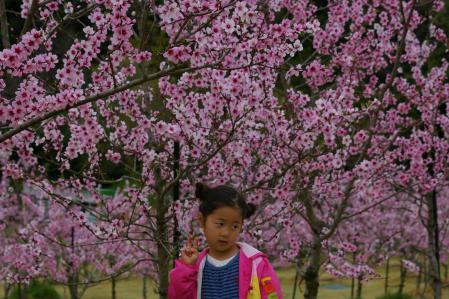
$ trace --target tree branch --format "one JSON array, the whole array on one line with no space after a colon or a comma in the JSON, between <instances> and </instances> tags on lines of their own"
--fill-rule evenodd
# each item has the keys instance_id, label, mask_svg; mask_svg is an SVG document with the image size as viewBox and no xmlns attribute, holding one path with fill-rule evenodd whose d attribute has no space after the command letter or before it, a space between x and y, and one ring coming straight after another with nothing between
<instances>
[{"instance_id":1,"label":"tree branch","mask_svg":"<svg viewBox=\"0 0 449 299\"><path fill-rule=\"evenodd\" d=\"M2 43L3 49L10 48L10 44L9 33L9 27L7 19L6 11L5 0L0 0L0 25L1 29Z\"/></svg>"},{"instance_id":2,"label":"tree branch","mask_svg":"<svg viewBox=\"0 0 449 299\"><path fill-rule=\"evenodd\" d=\"M32 24L33 16L39 7L38 0L33 0L30 8L28 12L28 15L24 25L20 34L20 36L21 36L31 29Z\"/></svg>"},{"instance_id":3,"label":"tree branch","mask_svg":"<svg viewBox=\"0 0 449 299\"><path fill-rule=\"evenodd\" d=\"M52 111L40 116L27 121L20 125L8 131L0 136L0 144L19 133L41 122L50 118L58 115L70 109L78 107L85 104L95 102L113 95L140 85L146 82L153 80L158 79L165 76L179 74L185 72L189 72L205 68L214 66L214 64L196 67L174 68L160 71L156 73L149 75L144 75L140 78L123 85L89 97L83 100L77 102L71 105Z\"/></svg>"}]
</instances>

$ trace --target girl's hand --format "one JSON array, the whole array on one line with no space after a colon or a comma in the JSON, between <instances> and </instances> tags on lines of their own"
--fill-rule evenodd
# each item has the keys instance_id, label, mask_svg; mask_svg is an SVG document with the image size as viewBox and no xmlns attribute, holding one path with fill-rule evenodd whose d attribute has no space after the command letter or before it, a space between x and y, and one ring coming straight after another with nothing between
<instances>
[{"instance_id":1,"label":"girl's hand","mask_svg":"<svg viewBox=\"0 0 449 299\"><path fill-rule=\"evenodd\" d=\"M196 237L192 239L192 235L190 234L186 245L181 249L180 256L180 260L185 264L190 265L194 265L196 262L198 258L198 249L199 241Z\"/></svg>"}]
</instances>

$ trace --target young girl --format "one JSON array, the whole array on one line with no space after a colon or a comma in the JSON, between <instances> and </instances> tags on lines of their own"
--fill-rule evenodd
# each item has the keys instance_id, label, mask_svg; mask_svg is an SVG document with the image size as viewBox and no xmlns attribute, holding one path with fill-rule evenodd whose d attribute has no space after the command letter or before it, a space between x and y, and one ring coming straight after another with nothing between
<instances>
[{"instance_id":1,"label":"young girl","mask_svg":"<svg viewBox=\"0 0 449 299\"><path fill-rule=\"evenodd\" d=\"M223 185L211 188L199 183L196 186L195 196L201 200L198 216L198 221L204 233L208 246L205 250L199 253L197 249L198 241L190 236L186 246L181 250L180 259L175 261L175 267L170 273L169 299L241 299L282 298L280 284L275 272L264 254L246 243L237 242L244 220L255 213L255 205L247 202L234 188Z\"/></svg>"}]
</instances>

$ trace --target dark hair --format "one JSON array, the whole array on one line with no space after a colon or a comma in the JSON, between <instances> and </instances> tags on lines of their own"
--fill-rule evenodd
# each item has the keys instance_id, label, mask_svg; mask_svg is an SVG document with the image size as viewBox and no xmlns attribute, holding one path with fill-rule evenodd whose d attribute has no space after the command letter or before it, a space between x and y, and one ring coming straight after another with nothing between
<instances>
[{"instance_id":1,"label":"dark hair","mask_svg":"<svg viewBox=\"0 0 449 299\"><path fill-rule=\"evenodd\" d=\"M242 218L245 219L251 217L254 213L256 209L255 205L251 203L247 203L245 198L234 188L227 185L221 185L211 188L206 185L202 183L197 183L196 186L195 195L201 202L199 210L205 218L215 210L221 207L237 207L241 210Z\"/></svg>"}]
</instances>

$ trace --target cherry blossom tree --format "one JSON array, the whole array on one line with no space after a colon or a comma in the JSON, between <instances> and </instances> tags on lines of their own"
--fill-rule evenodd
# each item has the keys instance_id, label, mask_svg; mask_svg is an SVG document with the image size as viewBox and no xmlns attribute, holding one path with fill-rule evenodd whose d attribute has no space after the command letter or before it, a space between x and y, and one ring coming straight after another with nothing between
<instances>
[{"instance_id":1,"label":"cherry blossom tree","mask_svg":"<svg viewBox=\"0 0 449 299\"><path fill-rule=\"evenodd\" d=\"M99 240L119 238L133 239L128 228L134 226L149 228L149 236L156 244L156 267L159 273L159 294L164 299L168 283L168 265L173 256L169 237L172 231L170 219L171 192L179 180L204 165L225 146L233 142L236 131L259 129L254 120L277 104L275 97L264 94L271 88L263 83L269 79L274 82L274 69L284 56L297 51L293 45L298 37L291 22L290 35L271 37L279 27L267 24L268 13L263 5L256 3L211 1L207 3L167 2L160 6L142 1L141 24L132 10L137 5L132 1L82 1L78 3L25 1L20 9L25 21L16 42L1 52L2 102L0 109L2 132L0 137L2 156L2 180L6 184L25 181L47 193L54 202L68 209L75 219ZM102 214L94 209L88 209L99 216L95 225L87 223L85 216L73 194L86 192L97 201L101 201L98 190L99 184L123 184L123 201L131 212L128 219L117 215L107 218L112 213ZM153 17L152 26L164 31L168 45L164 49L151 52L144 49L149 17ZM82 27L74 38L66 32L73 22ZM122 168L117 178L106 172L111 165ZM182 149L179 159L172 155L177 141ZM62 47L55 41L67 36L70 41ZM135 30L141 46L135 46L133 39ZM239 96L244 91L248 96L243 100ZM141 222L142 213L149 221ZM146 83L158 80L157 86ZM173 173L174 164L180 165ZM64 190L70 190L70 194L63 194Z\"/></svg>"},{"instance_id":2,"label":"cherry blossom tree","mask_svg":"<svg viewBox=\"0 0 449 299\"><path fill-rule=\"evenodd\" d=\"M157 271L158 291L161 298L166 298L169 266L178 245L178 229L190 230L193 206L192 183L199 180L215 183L232 183L260 208L255 218L248 223L243 239L254 240L264 250L281 256L280 261L299 263L306 286L305 298L317 298L322 260L345 264L334 252L348 242L335 237L342 227L409 188L425 203L429 230L429 252L435 298L441 298L441 281L439 277L440 227L438 220L438 199L447 181L447 60L443 59L432 66L428 64L435 52L448 49L446 33L433 23L433 16L444 7L442 1L423 2L415 0L375 1L217 1L142 1L120 0L47 1L27 0L20 5L22 21L10 22L11 14L2 19L2 50L0 54L0 141L2 204L6 206L14 194L22 195L24 182L44 192L54 204L64 208L84 231L97 242L122 242L144 252ZM99 186L117 186L120 194L110 201L100 195ZM46 251L47 242L33 242L29 235L23 242L31 250ZM79 194L87 194L96 205L85 206ZM96 216L96 222L87 221L86 212Z\"/></svg>"},{"instance_id":3,"label":"cherry blossom tree","mask_svg":"<svg viewBox=\"0 0 449 299\"><path fill-rule=\"evenodd\" d=\"M413 93L409 83L406 93L402 85L409 79L410 70L424 68L437 47L447 47L447 38L443 31L432 24L432 14L442 9L442 2L436 2L423 10L422 3L399 1L392 3L370 3L360 1L352 3L338 2L329 4L321 10L317 6L296 7L291 19L303 25L301 34L310 34L310 44L304 43L316 55L301 57L302 52L286 63L287 71L278 73L285 118L279 117L269 126L269 138L258 137L268 143L250 141L258 151L254 154L264 166L244 177L243 184L249 186L259 186L259 193L253 197L262 207L264 214L259 223L264 229L263 244L271 249L280 246L279 232L286 233L285 242L290 257L295 257L301 249L310 248L303 276L306 282L306 298L315 298L318 290L318 275L323 255L323 242L332 237L342 222L367 211L401 192L384 181L395 181L400 175L402 166L398 159L406 157L398 148L416 153L414 145L401 146L403 138L422 123L410 108L416 100L417 93ZM432 92L440 105L446 101L447 77L444 71L447 63L444 58L421 82L436 89ZM261 178L269 178L277 171L284 174L276 186L270 185ZM226 177L246 172L237 166L231 169ZM423 38L418 30L420 24L425 24L429 34ZM441 145L439 162L445 161L447 146ZM317 11L328 13L326 22L320 22ZM447 112L443 109L438 119L441 124L445 122ZM271 198L276 201L268 210L263 205ZM425 109L417 108L421 116L426 117L426 102L422 101ZM221 159L228 162L233 155L229 152ZM436 299L440 297L437 285L434 289ZM269 223L268 219L275 219L276 224ZM428 184L423 181L411 185ZM429 126L424 132L433 132ZM279 224L294 228L281 228ZM300 13L308 10L310 15ZM300 41L297 47L303 47Z\"/></svg>"}]
</instances>

